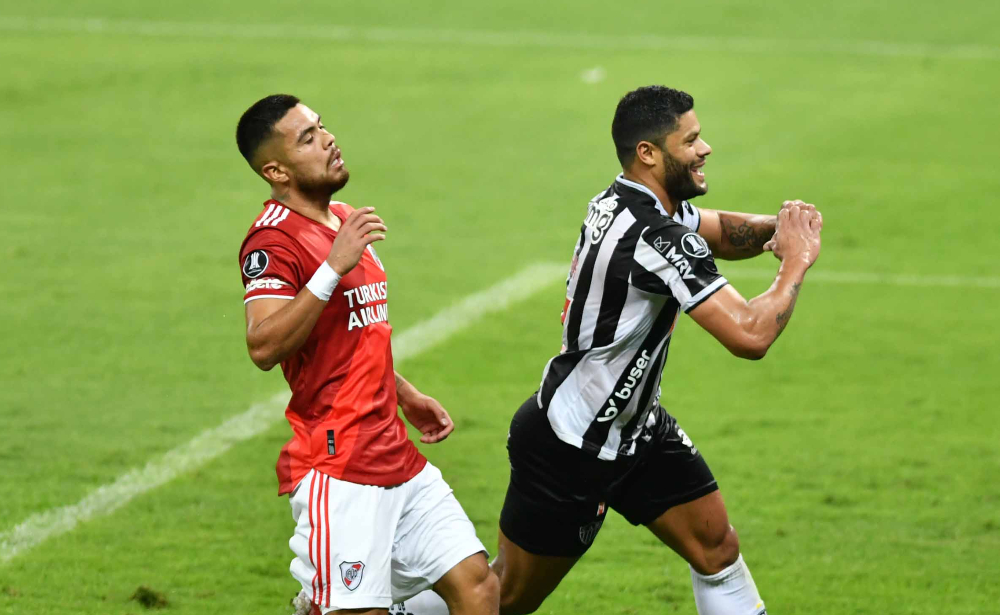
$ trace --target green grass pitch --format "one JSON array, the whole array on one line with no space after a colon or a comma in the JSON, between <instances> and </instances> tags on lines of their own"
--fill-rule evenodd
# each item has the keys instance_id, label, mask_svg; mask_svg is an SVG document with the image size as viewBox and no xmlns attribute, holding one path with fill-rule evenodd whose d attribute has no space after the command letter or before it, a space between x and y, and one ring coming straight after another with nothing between
<instances>
[{"instance_id":1,"label":"green grass pitch","mask_svg":"<svg viewBox=\"0 0 1000 615\"><path fill-rule=\"evenodd\" d=\"M536 262L567 262L588 199L617 173L609 121L619 96L640 84L663 83L690 91L713 153L706 168L711 191L698 206L771 213L787 197L815 201L826 215L823 250L788 329L763 362L740 362L685 318L672 345L662 397L716 472L745 556L773 614L1000 614L1000 449L997 244L997 106L1000 93L1000 5L983 0L701 3L509 2L162 2L39 0L0 8L0 167L4 172L0 226L0 534L36 514L76 501L284 388L280 373L258 373L245 354L237 248L268 191L237 155L233 135L238 114L261 95L285 90L303 97L334 131L353 176L341 199L378 208L391 230L379 250L389 274L392 322L397 333ZM0 564L0 613L139 614L145 608L129 597L142 585L166 597L165 614L286 613L296 585L288 573L290 508L276 493L273 463L289 429L282 422L190 473ZM444 402L458 425L449 441L423 450L443 470L487 545L492 547L507 476L504 442L510 415L538 383L544 363L559 347L562 288L557 279L533 296L397 366L414 384ZM541 609L546 614L695 613L686 564L647 534L612 515L590 553ZM720 268L746 297L762 292L777 263L769 256Z\"/></svg>"}]
</instances>

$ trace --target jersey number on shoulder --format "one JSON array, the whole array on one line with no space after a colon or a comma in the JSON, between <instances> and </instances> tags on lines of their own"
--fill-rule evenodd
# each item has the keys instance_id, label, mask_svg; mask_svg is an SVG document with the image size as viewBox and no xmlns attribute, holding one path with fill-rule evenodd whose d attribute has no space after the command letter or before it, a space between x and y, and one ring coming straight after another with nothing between
<instances>
[{"instance_id":1,"label":"jersey number on shoulder","mask_svg":"<svg viewBox=\"0 0 1000 615\"><path fill-rule=\"evenodd\" d=\"M613 195L598 201L591 201L588 206L588 214L583 224L591 231L591 243L599 243L610 226L614 217L614 212L618 205L618 195Z\"/></svg>"}]
</instances>

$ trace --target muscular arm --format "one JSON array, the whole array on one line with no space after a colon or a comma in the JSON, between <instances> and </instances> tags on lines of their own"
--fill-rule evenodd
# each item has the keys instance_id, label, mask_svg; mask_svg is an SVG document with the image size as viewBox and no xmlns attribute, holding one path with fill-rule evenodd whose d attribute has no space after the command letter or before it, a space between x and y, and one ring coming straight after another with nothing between
<instances>
[{"instance_id":1,"label":"muscular arm","mask_svg":"<svg viewBox=\"0 0 1000 615\"><path fill-rule=\"evenodd\" d=\"M728 284L688 314L701 326L708 331L733 354L739 357L754 360L763 358L770 347L784 330L792 314L808 264L797 261L783 263L774 282L769 289L762 294L748 301L744 299L736 289Z\"/></svg>"},{"instance_id":2,"label":"muscular arm","mask_svg":"<svg viewBox=\"0 0 1000 615\"><path fill-rule=\"evenodd\" d=\"M245 306L247 325L246 339L248 351L253 362L261 370L268 371L296 350L306 341L326 303L304 288L292 300L267 298L250 301Z\"/></svg>"},{"instance_id":3,"label":"muscular arm","mask_svg":"<svg viewBox=\"0 0 1000 615\"><path fill-rule=\"evenodd\" d=\"M707 242L715 257L727 260L738 260L753 257L762 253L764 245L772 238L776 228L777 217L773 215L764 215L701 209L701 223L698 232Z\"/></svg>"},{"instance_id":4,"label":"muscular arm","mask_svg":"<svg viewBox=\"0 0 1000 615\"><path fill-rule=\"evenodd\" d=\"M774 253L782 262L775 280L769 289L759 296L747 301L731 286L725 286L689 313L698 324L708 331L737 357L760 360L784 330L790 319L806 272L818 257L821 245L822 216L811 204L789 204L779 212L775 239L772 245Z\"/></svg>"}]
</instances>

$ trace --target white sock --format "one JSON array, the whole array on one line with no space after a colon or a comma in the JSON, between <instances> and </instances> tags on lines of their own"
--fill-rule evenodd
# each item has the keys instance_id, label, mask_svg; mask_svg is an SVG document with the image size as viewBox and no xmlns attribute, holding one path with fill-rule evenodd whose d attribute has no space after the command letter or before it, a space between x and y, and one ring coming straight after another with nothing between
<instances>
[{"instance_id":1,"label":"white sock","mask_svg":"<svg viewBox=\"0 0 1000 615\"><path fill-rule=\"evenodd\" d=\"M403 602L392 605L389 611L390 615L448 615L449 613L446 603L437 593L431 590L425 590L425 591Z\"/></svg>"},{"instance_id":2,"label":"white sock","mask_svg":"<svg viewBox=\"0 0 1000 615\"><path fill-rule=\"evenodd\" d=\"M766 615L765 607L741 554L736 562L719 573L707 576L699 574L692 567L691 576L695 600L699 615Z\"/></svg>"}]
</instances>

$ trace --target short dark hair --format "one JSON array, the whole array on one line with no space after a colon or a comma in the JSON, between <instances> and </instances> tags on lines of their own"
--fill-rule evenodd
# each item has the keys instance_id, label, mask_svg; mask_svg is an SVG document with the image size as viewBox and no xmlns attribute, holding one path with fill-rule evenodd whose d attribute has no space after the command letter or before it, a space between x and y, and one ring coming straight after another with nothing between
<instances>
[{"instance_id":1,"label":"short dark hair","mask_svg":"<svg viewBox=\"0 0 1000 615\"><path fill-rule=\"evenodd\" d=\"M622 97L617 106L612 125L612 137L615 145L617 156L623 167L630 166L635 157L637 144L642 141L661 144L667 135L676 128L678 117L692 109L694 105L693 97L682 91L663 86L652 85L639 88L628 93Z\"/></svg>"},{"instance_id":2,"label":"short dark hair","mask_svg":"<svg viewBox=\"0 0 1000 615\"><path fill-rule=\"evenodd\" d=\"M261 99L248 108L241 117L236 128L236 138L238 150L253 168L253 159L260 146L273 132L274 126L286 115L288 111L299 103L300 99L294 96L285 94L274 94Z\"/></svg>"}]
</instances>

